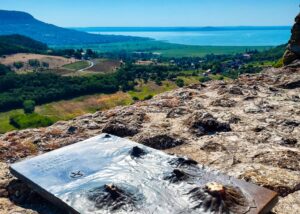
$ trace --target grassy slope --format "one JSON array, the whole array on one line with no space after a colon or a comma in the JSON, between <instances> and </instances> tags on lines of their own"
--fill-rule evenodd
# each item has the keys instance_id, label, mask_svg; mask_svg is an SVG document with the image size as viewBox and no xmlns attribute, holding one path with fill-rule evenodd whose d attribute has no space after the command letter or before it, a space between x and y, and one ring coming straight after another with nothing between
<instances>
[{"instance_id":1,"label":"grassy slope","mask_svg":"<svg viewBox=\"0 0 300 214\"><path fill-rule=\"evenodd\" d=\"M132 102L131 96L125 93L119 92L111 95L101 95L103 94L88 96L84 96L70 100L55 102L43 105L37 107L35 112L41 115L49 117L51 120L55 121L64 120L68 120L73 118L87 113L91 113L95 112L99 110L106 110L118 106L131 104ZM14 110L6 112L0 113L0 133L4 133L8 131L14 130L15 128L9 124L9 117L14 114L23 112L23 110L19 109L18 110Z\"/></svg>"},{"instance_id":2,"label":"grassy slope","mask_svg":"<svg viewBox=\"0 0 300 214\"><path fill-rule=\"evenodd\" d=\"M110 109L117 106L122 106L129 105L133 103L132 97L135 96L142 100L149 95L155 95L167 91L171 90L177 87L174 82L164 81L163 82L162 86L157 86L154 82L150 82L146 84L142 82L132 91L128 92L129 93L119 92L114 94L108 95L99 94L97 95L84 96L69 100L56 102L51 103L36 107L36 113L48 117L54 121L64 120L68 120L87 113L92 113L101 110L105 110ZM0 133L4 133L8 131L14 130L15 128L9 124L9 116L17 113L21 113L24 111L20 109L6 112L0 113Z\"/></svg>"},{"instance_id":3,"label":"grassy slope","mask_svg":"<svg viewBox=\"0 0 300 214\"><path fill-rule=\"evenodd\" d=\"M9 124L9 117L14 114L18 113L22 113L24 111L20 110L12 110L12 111L1 113L0 114L0 133L5 133L5 132L14 130L15 128Z\"/></svg>"},{"instance_id":4,"label":"grassy slope","mask_svg":"<svg viewBox=\"0 0 300 214\"><path fill-rule=\"evenodd\" d=\"M80 115L87 113L91 113L95 112L99 110L106 110L112 108L116 106L124 105L128 105L132 103L131 97L125 93L119 92L114 94L108 95L101 95L103 94L96 95L84 96L76 98L71 100L55 102L43 105L37 108L37 113L48 116L55 120L68 120Z\"/></svg>"},{"instance_id":5,"label":"grassy slope","mask_svg":"<svg viewBox=\"0 0 300 214\"><path fill-rule=\"evenodd\" d=\"M151 95L153 96L160 93L174 89L177 87L176 84L170 81L163 81L161 86L156 85L154 82L149 82L146 84L143 82L139 82L139 85L134 88L136 89L128 92L132 97L136 97L140 99L138 100L144 100L147 96Z\"/></svg>"}]
</instances>

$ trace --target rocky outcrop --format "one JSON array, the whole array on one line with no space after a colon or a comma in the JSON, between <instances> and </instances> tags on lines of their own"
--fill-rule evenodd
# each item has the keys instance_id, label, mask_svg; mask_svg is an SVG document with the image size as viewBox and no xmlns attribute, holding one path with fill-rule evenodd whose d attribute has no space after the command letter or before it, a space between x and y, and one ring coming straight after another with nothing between
<instances>
[{"instance_id":1,"label":"rocky outcrop","mask_svg":"<svg viewBox=\"0 0 300 214\"><path fill-rule=\"evenodd\" d=\"M179 139L179 136L169 136L168 134L164 134L152 135L150 132L149 135L142 136L137 142L138 142L147 146L155 149L164 150L176 147L181 145L185 143L185 141L181 139Z\"/></svg>"},{"instance_id":2,"label":"rocky outcrop","mask_svg":"<svg viewBox=\"0 0 300 214\"><path fill-rule=\"evenodd\" d=\"M197 111L191 115L186 121L187 124L192 133L196 134L197 136L201 136L210 134L214 134L218 132L226 132L231 131L231 129L229 123L221 122L220 122L214 117L209 113L204 111Z\"/></svg>"},{"instance_id":3,"label":"rocky outcrop","mask_svg":"<svg viewBox=\"0 0 300 214\"><path fill-rule=\"evenodd\" d=\"M285 53L283 61L284 65L288 65L292 63L296 60L300 60L300 12L295 19L295 23L292 29L292 33L290 41L289 41L286 53Z\"/></svg>"},{"instance_id":4,"label":"rocky outcrop","mask_svg":"<svg viewBox=\"0 0 300 214\"><path fill-rule=\"evenodd\" d=\"M260 185L278 192L281 198L273 212L278 214L293 213L300 213L299 201L300 183L300 89L299 85L300 68L287 67L280 69L269 69L260 74L252 75L243 75L236 81L214 81L199 85L194 85L182 88L159 95L150 100L138 102L133 105L124 107L118 107L107 111L84 115L69 121L62 121L46 128L15 131L0 136L0 207L1 213L57 213L53 207L35 194L11 175L8 169L9 164L25 158L53 150L94 136L104 132L108 132L120 136L129 138L135 141L169 153L185 156L211 168L219 170L228 175ZM136 150L134 157L142 155L142 151ZM176 177L181 176L180 172L175 172Z\"/></svg>"}]
</instances>

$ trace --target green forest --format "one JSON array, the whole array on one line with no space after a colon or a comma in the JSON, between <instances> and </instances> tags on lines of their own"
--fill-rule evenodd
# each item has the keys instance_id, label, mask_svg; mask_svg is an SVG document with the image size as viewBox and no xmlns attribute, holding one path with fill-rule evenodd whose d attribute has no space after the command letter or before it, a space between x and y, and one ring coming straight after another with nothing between
<instances>
[{"instance_id":1,"label":"green forest","mask_svg":"<svg viewBox=\"0 0 300 214\"><path fill-rule=\"evenodd\" d=\"M25 36L17 35L10 35L8 36L0 36L0 56L18 53L44 53L48 50L48 46L42 43L29 38Z\"/></svg>"}]
</instances>

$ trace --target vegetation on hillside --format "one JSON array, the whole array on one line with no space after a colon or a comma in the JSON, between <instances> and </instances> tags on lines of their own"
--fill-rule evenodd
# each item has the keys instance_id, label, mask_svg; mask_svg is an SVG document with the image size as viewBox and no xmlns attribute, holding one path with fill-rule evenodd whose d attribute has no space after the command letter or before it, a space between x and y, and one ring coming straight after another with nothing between
<instances>
[{"instance_id":1,"label":"vegetation on hillside","mask_svg":"<svg viewBox=\"0 0 300 214\"><path fill-rule=\"evenodd\" d=\"M10 68L4 65L0 64L0 79L2 75L3 76L10 72L11 72Z\"/></svg>"},{"instance_id":2,"label":"vegetation on hillside","mask_svg":"<svg viewBox=\"0 0 300 214\"><path fill-rule=\"evenodd\" d=\"M97 93L112 93L118 91L118 84L115 77L111 75L102 76L102 75L83 77L64 77L49 73L30 73L21 75L10 73L0 78L0 111L8 110L16 108L22 107L24 100L34 100L37 105L57 100L66 99L82 95Z\"/></svg>"},{"instance_id":3,"label":"vegetation on hillside","mask_svg":"<svg viewBox=\"0 0 300 214\"><path fill-rule=\"evenodd\" d=\"M224 79L224 77L229 78L237 78L239 74L248 73L256 73L262 70L264 63L270 64L275 63L279 60L284 46L276 48L276 52L266 51L262 53L257 51L250 51L246 54L224 55L208 55L204 57L165 58L159 56L155 59L151 58L154 63L146 66L135 64L133 60L129 58L122 67L118 69L115 73L94 75L90 76L66 77L61 76L51 73L37 72L20 75L10 72L4 67L0 73L4 74L0 79L0 111L4 111L22 107L24 100L33 100L38 105L64 99L68 99L79 96L97 93L113 93L119 90L127 91L132 90L137 84L136 80L142 80L146 83L153 80L157 85L161 85L163 81L167 80L176 82L178 86L183 86L183 82L176 77L191 77L196 78L201 82L206 81L211 78Z\"/></svg>"},{"instance_id":4,"label":"vegetation on hillside","mask_svg":"<svg viewBox=\"0 0 300 214\"><path fill-rule=\"evenodd\" d=\"M29 37L18 35L7 35L5 36L0 36L0 56L18 53L42 53L46 52L48 48L47 45L29 38Z\"/></svg>"},{"instance_id":5,"label":"vegetation on hillside","mask_svg":"<svg viewBox=\"0 0 300 214\"><path fill-rule=\"evenodd\" d=\"M22 114L15 114L11 116L10 115L9 121L10 125L11 125L18 129L35 128L40 127L44 127L49 126L53 124L53 121L48 117L40 115L36 113L26 114L20 113Z\"/></svg>"},{"instance_id":6,"label":"vegetation on hillside","mask_svg":"<svg viewBox=\"0 0 300 214\"><path fill-rule=\"evenodd\" d=\"M58 121L69 120L81 115L88 113L93 113L100 110L106 110L118 106L130 105L133 102L131 97L129 94L121 92L110 94L98 94L83 96L68 100L65 100L49 103L42 105L36 106L35 113L43 117L47 117L54 123ZM10 124L10 118L16 115L24 115L24 110L22 109L13 110L4 112L0 112L0 134L13 130L20 129ZM160 90L156 92L159 93L164 90ZM39 127L38 125L35 127ZM136 89L139 90L139 88Z\"/></svg>"},{"instance_id":7,"label":"vegetation on hillside","mask_svg":"<svg viewBox=\"0 0 300 214\"><path fill-rule=\"evenodd\" d=\"M0 64L0 112L10 111L7 113L0 113L0 119L4 119L0 123L0 132L16 129L47 126L61 119L69 119L84 113L105 109L118 105L125 105L142 100L146 100L159 93L190 84L212 80L225 80L229 78L235 78L244 73L256 73L260 71L266 66L282 66L281 57L285 49L284 45L268 50L260 51L253 48L231 54L207 54L202 57L202 53L194 56L184 57L179 57L182 53L173 57L169 57L154 52L156 47L149 52L139 51L141 52L124 51L105 53L98 53L91 49L50 49L45 45L25 37L17 35L3 37L2 44L9 44L0 46L4 54L16 53L20 51L25 52L35 52L57 56L80 59L80 61L60 67L65 70L79 70L89 65L88 60L93 61L98 67L92 68L92 76L88 71L79 76L62 76L52 71L43 61L31 59L27 63L33 68L39 68L29 72L19 73L12 70L26 66L22 62L16 61L8 67ZM60 101L67 102L62 116L57 115L58 110L53 111L55 103L49 104L47 103L75 98L79 96L97 94L85 101L75 101ZM72 112L70 105L82 106L76 112ZM102 98L94 100L100 94L108 94L107 100ZM109 71L96 73L106 67L109 67ZM12 110L24 108L21 110Z\"/></svg>"}]
</instances>

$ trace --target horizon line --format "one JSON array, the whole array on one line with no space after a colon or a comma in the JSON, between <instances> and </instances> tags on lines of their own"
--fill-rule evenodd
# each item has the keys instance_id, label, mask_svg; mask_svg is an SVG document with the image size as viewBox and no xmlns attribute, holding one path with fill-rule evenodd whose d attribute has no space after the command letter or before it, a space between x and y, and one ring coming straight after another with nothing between
<instances>
[{"instance_id":1,"label":"horizon line","mask_svg":"<svg viewBox=\"0 0 300 214\"><path fill-rule=\"evenodd\" d=\"M215 26L211 26L207 25L209 26L65 26L65 28L220 28L224 27L229 28L236 28L241 27L239 28L246 27L291 27L294 25L233 25Z\"/></svg>"}]
</instances>

